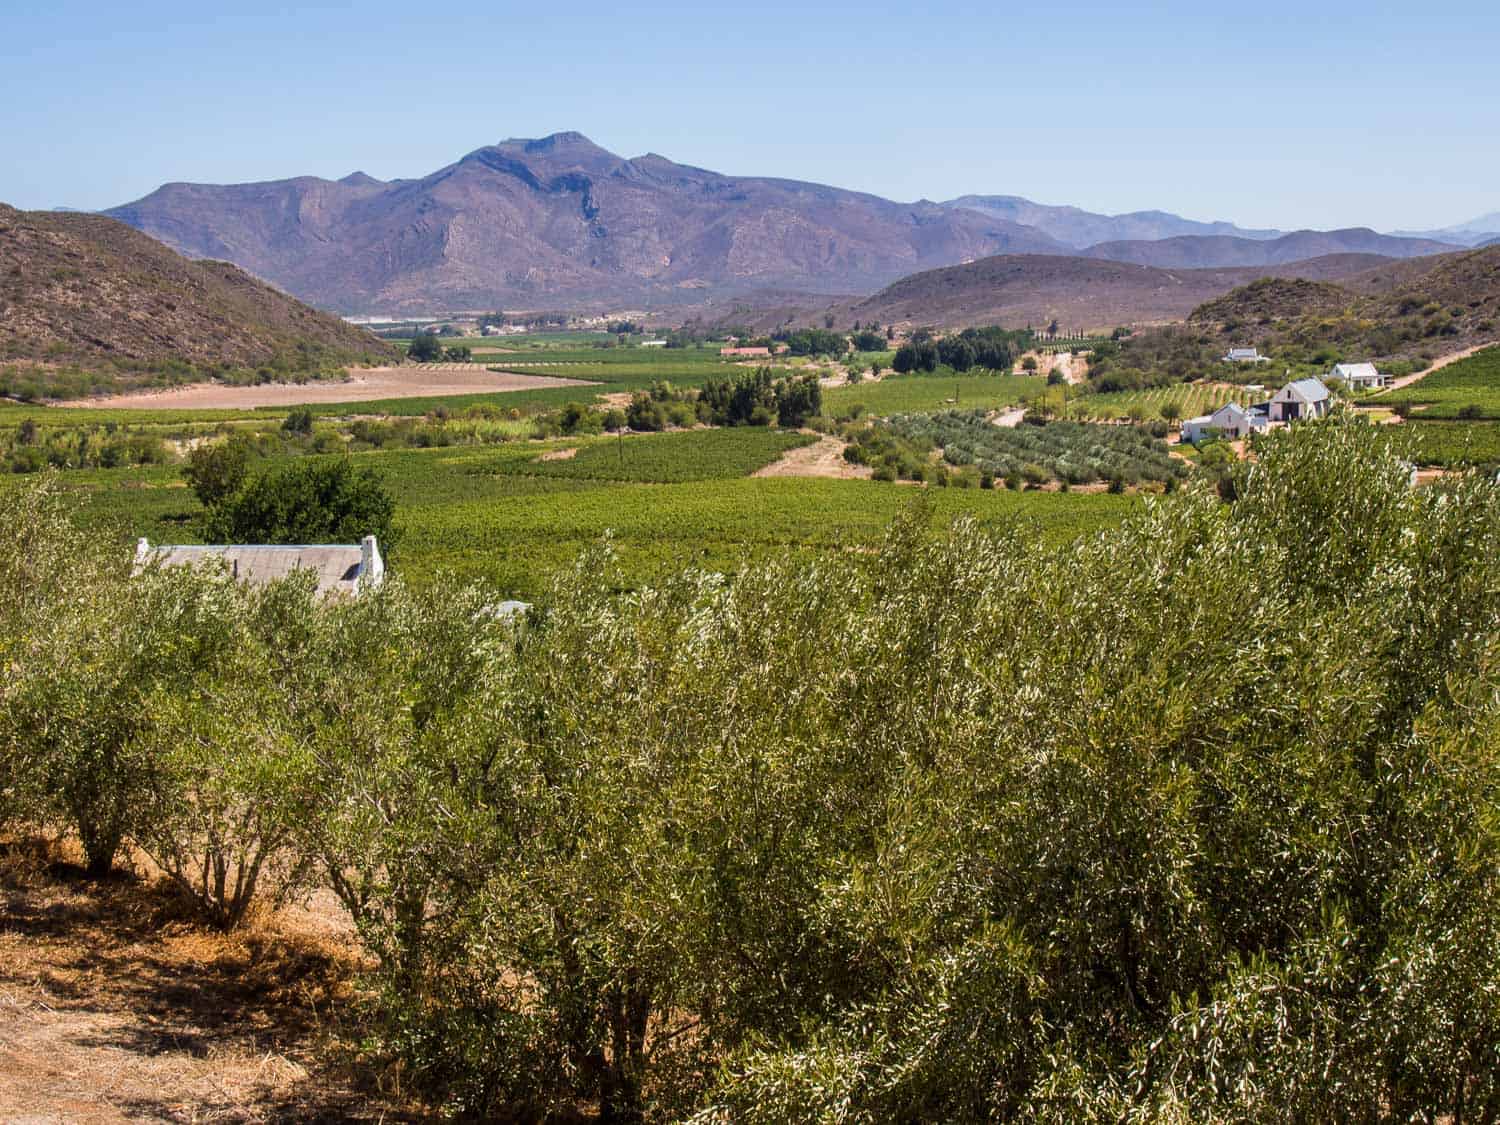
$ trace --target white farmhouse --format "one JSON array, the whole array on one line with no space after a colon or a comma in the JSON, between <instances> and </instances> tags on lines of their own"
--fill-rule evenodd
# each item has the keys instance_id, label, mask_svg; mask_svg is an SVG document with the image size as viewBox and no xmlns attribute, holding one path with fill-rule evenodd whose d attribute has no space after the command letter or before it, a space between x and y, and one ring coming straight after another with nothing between
<instances>
[{"instance_id":1,"label":"white farmhouse","mask_svg":"<svg viewBox=\"0 0 1500 1125\"><path fill-rule=\"evenodd\" d=\"M1185 420L1181 427L1181 438L1185 443L1195 444L1215 434L1237 440L1268 428L1268 420L1266 414L1253 408L1247 409L1234 402L1229 402L1213 413Z\"/></svg>"},{"instance_id":2,"label":"white farmhouse","mask_svg":"<svg viewBox=\"0 0 1500 1125\"><path fill-rule=\"evenodd\" d=\"M1255 347L1231 347L1222 360L1229 362L1249 362L1254 363L1269 362L1269 357L1261 356Z\"/></svg>"},{"instance_id":3,"label":"white farmhouse","mask_svg":"<svg viewBox=\"0 0 1500 1125\"><path fill-rule=\"evenodd\" d=\"M319 596L356 595L383 582L385 569L375 536L366 536L357 544L311 545L152 545L144 538L138 539L135 557L136 571L153 564L164 566L196 566L222 559L235 579L255 584L265 584L287 576L297 570L310 570L315 574Z\"/></svg>"},{"instance_id":4,"label":"white farmhouse","mask_svg":"<svg viewBox=\"0 0 1500 1125\"><path fill-rule=\"evenodd\" d=\"M1341 380L1351 391L1361 391L1381 388L1389 385L1391 381L1390 377L1379 372L1373 363L1336 364L1329 374L1329 378Z\"/></svg>"},{"instance_id":5,"label":"white farmhouse","mask_svg":"<svg viewBox=\"0 0 1500 1125\"><path fill-rule=\"evenodd\" d=\"M1307 378L1288 383L1271 398L1268 418L1274 422L1289 422L1302 419L1323 417L1328 413L1331 403L1329 391L1319 379Z\"/></svg>"}]
</instances>

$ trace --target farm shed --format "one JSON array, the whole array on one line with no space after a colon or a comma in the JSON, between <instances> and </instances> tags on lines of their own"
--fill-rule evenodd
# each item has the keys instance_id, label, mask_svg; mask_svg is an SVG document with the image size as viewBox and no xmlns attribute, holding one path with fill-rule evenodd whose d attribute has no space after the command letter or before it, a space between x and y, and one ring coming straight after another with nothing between
<instances>
[{"instance_id":1,"label":"farm shed","mask_svg":"<svg viewBox=\"0 0 1500 1125\"><path fill-rule=\"evenodd\" d=\"M1270 404L1270 421L1285 422L1326 416L1331 404L1329 390L1319 379L1307 378L1288 383L1272 397Z\"/></svg>"}]
</instances>

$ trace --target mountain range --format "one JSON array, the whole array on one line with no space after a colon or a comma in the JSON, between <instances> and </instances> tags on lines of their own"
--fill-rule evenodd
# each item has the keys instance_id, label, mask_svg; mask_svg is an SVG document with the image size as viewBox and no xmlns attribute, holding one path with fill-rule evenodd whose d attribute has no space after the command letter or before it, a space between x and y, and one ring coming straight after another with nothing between
<instances>
[{"instance_id":1,"label":"mountain range","mask_svg":"<svg viewBox=\"0 0 1500 1125\"><path fill-rule=\"evenodd\" d=\"M1471 246L1491 245L1500 240L1500 212L1492 212L1463 223L1436 230L1407 232L1399 231L1392 233L1404 237L1429 238Z\"/></svg>"},{"instance_id":2,"label":"mountain range","mask_svg":"<svg viewBox=\"0 0 1500 1125\"><path fill-rule=\"evenodd\" d=\"M189 256L226 259L311 303L346 313L504 307L533 309L573 305L684 306L713 297L777 290L816 294L869 293L910 274L998 255L1077 256L1172 269L1270 266L1339 252L1406 258L1458 249L1459 241L1385 236L1364 228L1324 233L1242 229L1226 222L1202 223L1155 211L1108 216L1006 196L974 195L948 201L904 203L828 186L776 178L727 176L650 154L626 160L570 132L485 146L424 177L384 182L358 171L337 181L311 177L237 185L173 184L107 212Z\"/></svg>"}]
</instances>

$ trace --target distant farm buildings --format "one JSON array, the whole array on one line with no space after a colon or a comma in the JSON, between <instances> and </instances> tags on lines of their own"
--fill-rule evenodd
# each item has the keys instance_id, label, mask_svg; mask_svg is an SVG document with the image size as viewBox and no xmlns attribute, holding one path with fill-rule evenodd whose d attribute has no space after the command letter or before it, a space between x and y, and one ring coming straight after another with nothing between
<instances>
[{"instance_id":1,"label":"distant farm buildings","mask_svg":"<svg viewBox=\"0 0 1500 1125\"><path fill-rule=\"evenodd\" d=\"M138 539L135 557L136 571L150 565L171 566L198 566L221 559L235 579L254 584L266 584L301 570L310 571L315 575L319 596L356 596L363 590L379 586L383 582L385 569L375 536L366 536L358 544L304 545L152 545L144 538Z\"/></svg>"},{"instance_id":2,"label":"distant farm buildings","mask_svg":"<svg viewBox=\"0 0 1500 1125\"><path fill-rule=\"evenodd\" d=\"M1372 390L1388 386L1391 381L1390 377L1378 371L1374 364L1366 362L1349 364L1341 363L1335 365L1329 374L1329 378L1341 380L1351 391Z\"/></svg>"},{"instance_id":3,"label":"distant farm buildings","mask_svg":"<svg viewBox=\"0 0 1500 1125\"><path fill-rule=\"evenodd\" d=\"M732 346L721 348L719 354L725 357L769 357L771 353L770 347L746 347Z\"/></svg>"},{"instance_id":4,"label":"distant farm buildings","mask_svg":"<svg viewBox=\"0 0 1500 1125\"><path fill-rule=\"evenodd\" d=\"M1333 403L1328 389L1319 379L1307 378L1288 383L1267 400L1243 406L1231 401L1211 413L1184 420L1180 427L1181 441L1195 445L1220 437L1238 440L1269 429L1272 423L1284 423L1326 416Z\"/></svg>"},{"instance_id":5,"label":"distant farm buildings","mask_svg":"<svg viewBox=\"0 0 1500 1125\"><path fill-rule=\"evenodd\" d=\"M640 347L659 348L667 347L668 341L664 339L647 339L640 341Z\"/></svg>"}]
</instances>

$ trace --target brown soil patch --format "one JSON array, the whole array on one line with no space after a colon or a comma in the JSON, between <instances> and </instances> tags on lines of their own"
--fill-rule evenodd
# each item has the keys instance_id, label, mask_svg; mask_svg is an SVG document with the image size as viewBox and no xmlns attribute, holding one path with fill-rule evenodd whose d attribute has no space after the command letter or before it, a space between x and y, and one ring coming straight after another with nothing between
<instances>
[{"instance_id":1,"label":"brown soil patch","mask_svg":"<svg viewBox=\"0 0 1500 1125\"><path fill-rule=\"evenodd\" d=\"M352 369L347 381L298 384L266 384L244 387L205 383L157 391L148 391L76 400L56 404L65 407L140 409L245 409L257 407L339 403L383 399L523 391L562 386L589 386L595 383L558 377L493 371L476 364L456 364Z\"/></svg>"},{"instance_id":2,"label":"brown soil patch","mask_svg":"<svg viewBox=\"0 0 1500 1125\"><path fill-rule=\"evenodd\" d=\"M333 1014L348 1009L356 967L348 925L325 904L253 922L230 936L203 930L185 915L167 885L124 874L91 882L53 853L20 854L17 844L0 844L0 1121L109 1123L131 1121L331 1121L418 1120L412 1108L381 1092L372 1076L355 1068L349 1029L340 1027Z\"/></svg>"},{"instance_id":3,"label":"brown soil patch","mask_svg":"<svg viewBox=\"0 0 1500 1125\"><path fill-rule=\"evenodd\" d=\"M836 437L824 436L816 443L788 451L782 457L752 474L756 477L813 477L843 479L868 479L873 471L870 467L851 464L843 459L844 442Z\"/></svg>"},{"instance_id":4,"label":"brown soil patch","mask_svg":"<svg viewBox=\"0 0 1500 1125\"><path fill-rule=\"evenodd\" d=\"M624 409L630 405L634 392L610 392L595 396L608 407Z\"/></svg>"},{"instance_id":5,"label":"brown soil patch","mask_svg":"<svg viewBox=\"0 0 1500 1125\"><path fill-rule=\"evenodd\" d=\"M569 460L574 458L579 451L575 446L570 448L551 450L540 454L537 459L539 461L556 461Z\"/></svg>"}]
</instances>

